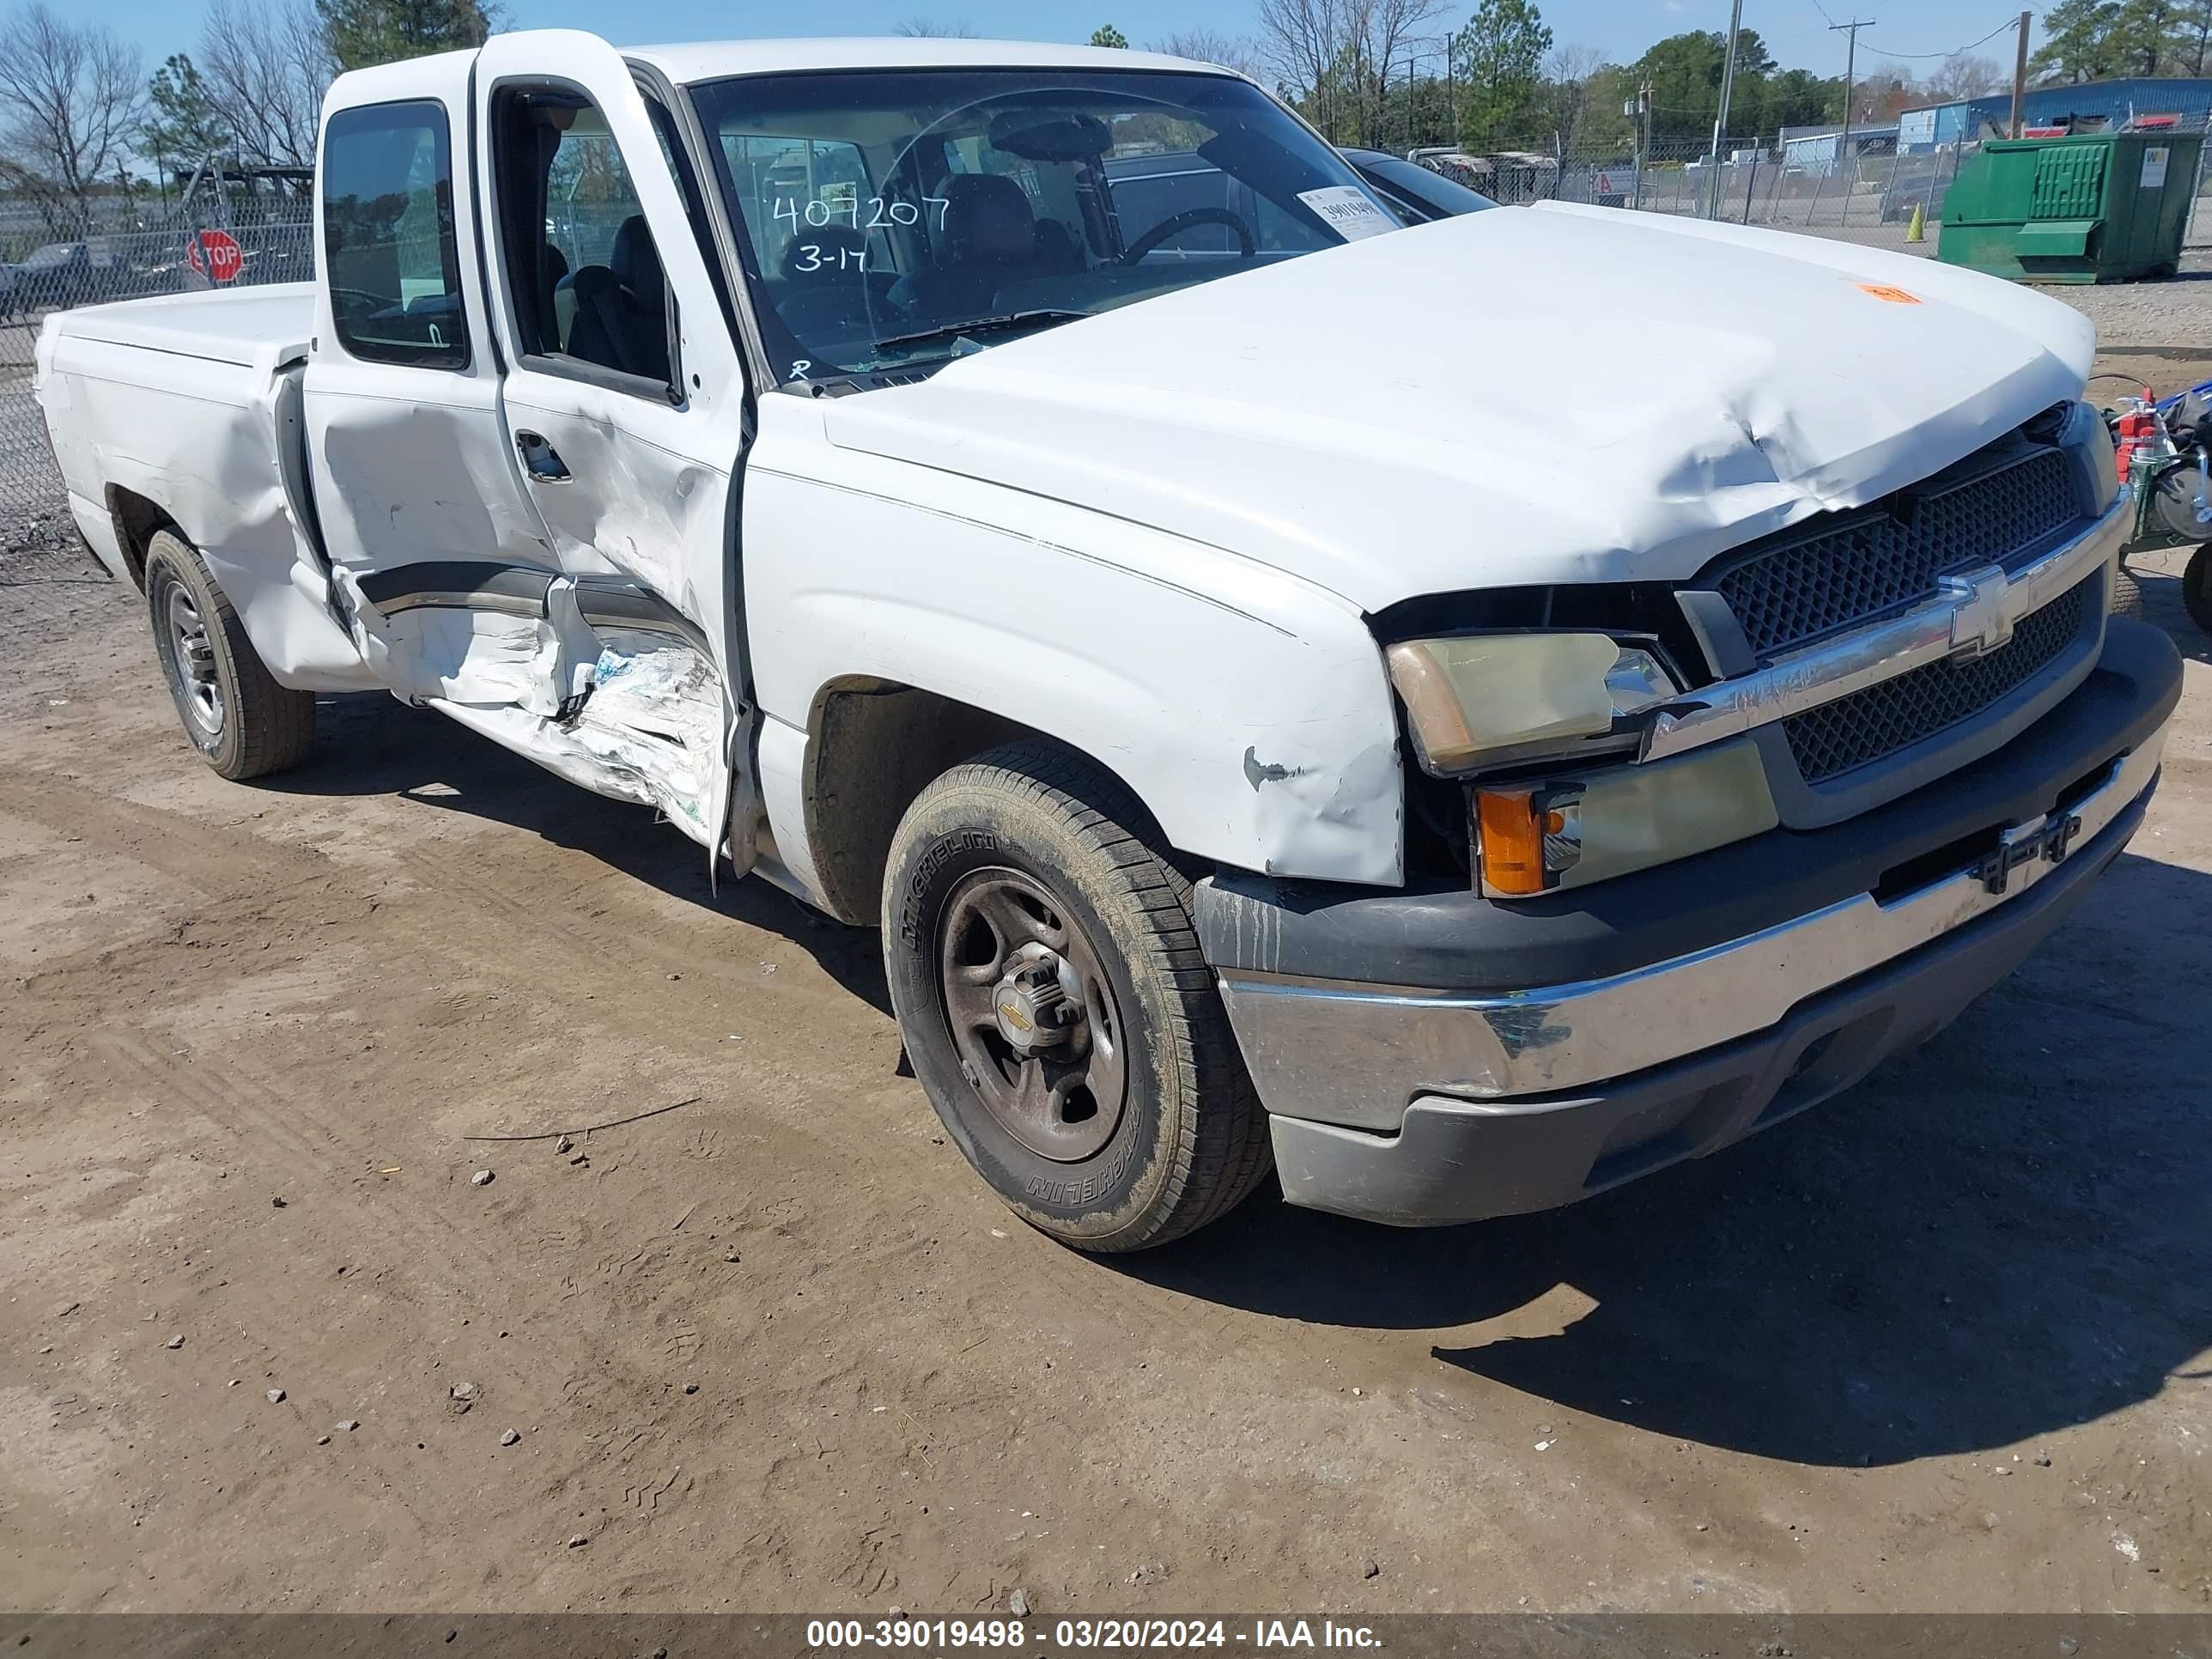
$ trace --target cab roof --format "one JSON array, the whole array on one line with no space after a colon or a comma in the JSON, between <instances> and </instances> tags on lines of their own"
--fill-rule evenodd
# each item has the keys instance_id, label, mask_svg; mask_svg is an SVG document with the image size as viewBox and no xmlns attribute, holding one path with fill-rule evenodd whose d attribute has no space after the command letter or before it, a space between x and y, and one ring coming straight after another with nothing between
<instances>
[{"instance_id":1,"label":"cab roof","mask_svg":"<svg viewBox=\"0 0 2212 1659\"><path fill-rule=\"evenodd\" d=\"M1223 74L1234 72L1185 58L1123 49L952 38L859 37L711 41L618 48L626 58L651 65L676 83L691 83L735 76L807 71L888 69L1031 68L1139 70Z\"/></svg>"}]
</instances>

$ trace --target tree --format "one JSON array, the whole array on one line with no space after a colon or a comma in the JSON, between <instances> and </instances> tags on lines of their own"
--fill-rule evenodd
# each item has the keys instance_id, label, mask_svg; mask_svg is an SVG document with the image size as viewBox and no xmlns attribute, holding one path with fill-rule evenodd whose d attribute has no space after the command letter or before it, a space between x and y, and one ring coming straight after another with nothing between
<instances>
[{"instance_id":1,"label":"tree","mask_svg":"<svg viewBox=\"0 0 2212 1659\"><path fill-rule=\"evenodd\" d=\"M349 70L451 50L481 46L490 31L490 19L480 0L313 0L332 55L341 69Z\"/></svg>"},{"instance_id":2,"label":"tree","mask_svg":"<svg viewBox=\"0 0 2212 1659\"><path fill-rule=\"evenodd\" d=\"M1583 156L1613 160L1631 154L1636 133L1636 121L1626 111L1634 99L1636 85L1627 67L1608 63L1588 78L1583 86L1580 108L1577 116L1573 144Z\"/></svg>"},{"instance_id":3,"label":"tree","mask_svg":"<svg viewBox=\"0 0 2212 1659\"><path fill-rule=\"evenodd\" d=\"M915 15L904 20L894 26L894 34L908 38L974 38L975 29L966 21L949 22L922 15Z\"/></svg>"},{"instance_id":4,"label":"tree","mask_svg":"<svg viewBox=\"0 0 2212 1659\"><path fill-rule=\"evenodd\" d=\"M1346 56L1356 26L1352 14L1363 0L1259 0L1257 14L1261 55L1282 92L1332 141L1344 136L1338 126L1334 79L1339 66Z\"/></svg>"},{"instance_id":5,"label":"tree","mask_svg":"<svg viewBox=\"0 0 2212 1659\"><path fill-rule=\"evenodd\" d=\"M1853 124L1884 125L1894 121L1903 109L1915 102L1918 91L1909 73L1893 62L1880 62L1872 66L1851 88Z\"/></svg>"},{"instance_id":6,"label":"tree","mask_svg":"<svg viewBox=\"0 0 2212 1659\"><path fill-rule=\"evenodd\" d=\"M1931 102L1946 103L1978 98L2003 90L2009 85L2009 77L1990 59L1960 53L1948 58L1927 77L1923 90Z\"/></svg>"},{"instance_id":7,"label":"tree","mask_svg":"<svg viewBox=\"0 0 2212 1659\"><path fill-rule=\"evenodd\" d=\"M2176 63L2186 64L2186 74L2201 77L2212 63L2212 0L2191 0L2184 9L2184 17L2178 33L2182 43Z\"/></svg>"},{"instance_id":8,"label":"tree","mask_svg":"<svg viewBox=\"0 0 2212 1659\"><path fill-rule=\"evenodd\" d=\"M1553 47L1553 35L1532 0L1483 0L1454 43L1455 55L1464 73L1466 88L1459 125L1462 143L1473 149L1501 149L1509 139L1527 137L1530 106L1540 79L1545 56Z\"/></svg>"},{"instance_id":9,"label":"tree","mask_svg":"<svg viewBox=\"0 0 2212 1659\"><path fill-rule=\"evenodd\" d=\"M1585 45L1571 43L1553 48L1545 61L1540 100L1544 120L1557 135L1561 146L1570 150L1579 148L1594 84L1607 65L1601 50Z\"/></svg>"},{"instance_id":10,"label":"tree","mask_svg":"<svg viewBox=\"0 0 2212 1659\"><path fill-rule=\"evenodd\" d=\"M1415 65L1423 26L1437 15L1444 0L1258 0L1259 52L1283 93L1332 141L1356 144L1383 143L1387 133L1404 129L1390 112L1391 101L1406 89L1400 84Z\"/></svg>"},{"instance_id":11,"label":"tree","mask_svg":"<svg viewBox=\"0 0 2212 1659\"><path fill-rule=\"evenodd\" d=\"M1129 42L1119 29L1110 23L1103 24L1094 30L1089 39L1088 44L1093 47L1119 49L1127 49Z\"/></svg>"},{"instance_id":12,"label":"tree","mask_svg":"<svg viewBox=\"0 0 2212 1659\"><path fill-rule=\"evenodd\" d=\"M1820 77L1803 69L1784 70L1762 85L1761 112L1753 131L1778 133L1783 127L1820 125L1832 118L1840 107L1842 97L1841 77Z\"/></svg>"},{"instance_id":13,"label":"tree","mask_svg":"<svg viewBox=\"0 0 2212 1659\"><path fill-rule=\"evenodd\" d=\"M218 101L188 55L173 53L156 72L148 88L148 108L136 139L138 153L153 161L158 173L186 173L208 157L230 152L235 138Z\"/></svg>"},{"instance_id":14,"label":"tree","mask_svg":"<svg viewBox=\"0 0 2212 1659\"><path fill-rule=\"evenodd\" d=\"M56 235L83 234L90 227L90 200L97 185L121 173L133 138L142 126L146 94L137 51L102 25L66 23L40 2L16 12L0 30L0 151L9 163L10 181L31 192Z\"/></svg>"},{"instance_id":15,"label":"tree","mask_svg":"<svg viewBox=\"0 0 2212 1659\"><path fill-rule=\"evenodd\" d=\"M2059 0L2042 15L2045 44L2031 61L2031 70L2039 85L2072 84L2117 74L2120 54L2117 27L2124 9L2120 0Z\"/></svg>"},{"instance_id":16,"label":"tree","mask_svg":"<svg viewBox=\"0 0 2212 1659\"><path fill-rule=\"evenodd\" d=\"M1711 125L1717 110L1718 89L1725 51L1724 39L1717 31L1690 31L1656 42L1631 69L1636 78L1652 87L1651 133L1656 143L1710 139Z\"/></svg>"},{"instance_id":17,"label":"tree","mask_svg":"<svg viewBox=\"0 0 2212 1659\"><path fill-rule=\"evenodd\" d=\"M2124 0L2115 28L2123 73L2148 76L2176 74L2187 48L2182 0Z\"/></svg>"},{"instance_id":18,"label":"tree","mask_svg":"<svg viewBox=\"0 0 2212 1659\"><path fill-rule=\"evenodd\" d=\"M1171 33L1164 39L1147 43L1147 52L1221 66L1257 79L1261 70L1261 54L1255 43L1245 37L1230 37L1202 27Z\"/></svg>"},{"instance_id":19,"label":"tree","mask_svg":"<svg viewBox=\"0 0 2212 1659\"><path fill-rule=\"evenodd\" d=\"M202 28L200 58L209 86L246 159L270 164L296 167L313 164L320 103L337 68L321 20L312 0L213 0Z\"/></svg>"},{"instance_id":20,"label":"tree","mask_svg":"<svg viewBox=\"0 0 2212 1659\"><path fill-rule=\"evenodd\" d=\"M1772 74L1778 66L1755 29L1740 29L1737 35L1736 68L1739 79L1747 76L1763 77Z\"/></svg>"}]
</instances>

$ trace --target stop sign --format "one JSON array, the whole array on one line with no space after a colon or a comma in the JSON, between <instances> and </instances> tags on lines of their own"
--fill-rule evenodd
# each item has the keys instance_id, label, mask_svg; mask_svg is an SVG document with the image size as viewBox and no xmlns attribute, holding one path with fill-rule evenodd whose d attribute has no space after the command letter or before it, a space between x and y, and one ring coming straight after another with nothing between
<instances>
[{"instance_id":1,"label":"stop sign","mask_svg":"<svg viewBox=\"0 0 2212 1659\"><path fill-rule=\"evenodd\" d=\"M218 228L198 232L188 242L186 260L192 270L220 284L233 281L242 270L243 254L239 244L229 234Z\"/></svg>"}]
</instances>

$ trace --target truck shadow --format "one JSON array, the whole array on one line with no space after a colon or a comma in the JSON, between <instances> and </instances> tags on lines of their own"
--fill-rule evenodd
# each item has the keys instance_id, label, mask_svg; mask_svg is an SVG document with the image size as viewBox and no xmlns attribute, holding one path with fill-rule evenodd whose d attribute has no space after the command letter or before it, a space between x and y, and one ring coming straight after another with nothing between
<instances>
[{"instance_id":1,"label":"truck shadow","mask_svg":"<svg viewBox=\"0 0 2212 1659\"><path fill-rule=\"evenodd\" d=\"M2031 961L1919 1054L1892 1064L1860 1088L1746 1143L1561 1212L1436 1231L1395 1231L1285 1206L1270 1185L1237 1213L1178 1246L1095 1264L1198 1299L1310 1324L1431 1333L1436 1364L1650 1432L1805 1463L1856 1466L2010 1445L2153 1398L2172 1377L2212 1379L2212 1157L2202 1013L2212 1000L2212 876L2130 854ZM852 994L888 1012L876 935L830 923L757 880L708 885L699 849L643 810L592 796L435 715L373 694L325 699L327 750L268 787L298 795L393 796L531 831L699 908L792 939ZM1564 1286L1589 1308L1560 1329L1547 1302ZM2168 776L2205 763L2172 756Z\"/></svg>"},{"instance_id":2,"label":"truck shadow","mask_svg":"<svg viewBox=\"0 0 2212 1659\"><path fill-rule=\"evenodd\" d=\"M1863 1086L1745 1144L1561 1212L1436 1232L1393 1232L1289 1208L1270 1194L1174 1249L1115 1262L1115 1268L1194 1297L1310 1323L1439 1332L1436 1363L1583 1412L1676 1438L1800 1462L1854 1467L2011 1445L2153 1398L2174 1377L2212 1378L2212 1168L2202 1013L2212 988L2212 876L2125 854L2088 902L2029 963L1920 1054L1887 1066ZM1564 1285L1595 1304L1579 1317L1528 1306Z\"/></svg>"},{"instance_id":3,"label":"truck shadow","mask_svg":"<svg viewBox=\"0 0 2212 1659\"><path fill-rule=\"evenodd\" d=\"M421 805L513 826L597 860L700 909L787 938L807 951L838 984L888 1017L891 1010L875 932L844 927L762 881L732 879L725 866L720 884L710 883L703 850L646 807L595 796L433 711L407 707L383 692L324 696L318 700L319 742L313 760L254 787L301 796L398 796Z\"/></svg>"},{"instance_id":4,"label":"truck shadow","mask_svg":"<svg viewBox=\"0 0 2212 1659\"><path fill-rule=\"evenodd\" d=\"M2182 596L2182 581L2178 567L2172 572L2147 568L2139 561L2130 567L2142 593L2144 619L2165 629L2185 659L2212 664L2212 635L2198 627L2190 617ZM2179 550L2172 556L2178 561L2185 556Z\"/></svg>"}]
</instances>

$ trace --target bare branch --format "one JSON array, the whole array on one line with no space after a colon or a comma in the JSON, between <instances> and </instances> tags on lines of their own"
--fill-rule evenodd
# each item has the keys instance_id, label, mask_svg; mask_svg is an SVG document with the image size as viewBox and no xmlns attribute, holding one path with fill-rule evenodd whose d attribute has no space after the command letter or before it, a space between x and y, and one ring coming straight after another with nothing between
<instances>
[{"instance_id":1,"label":"bare branch","mask_svg":"<svg viewBox=\"0 0 2212 1659\"><path fill-rule=\"evenodd\" d=\"M1169 34L1164 39L1147 43L1146 51L1227 68L1255 79L1263 73L1262 55L1256 42L1245 36L1231 37L1201 26Z\"/></svg>"},{"instance_id":2,"label":"bare branch","mask_svg":"<svg viewBox=\"0 0 2212 1659\"><path fill-rule=\"evenodd\" d=\"M321 100L337 69L311 0L213 0L202 28L199 69L249 160L283 166L313 166Z\"/></svg>"},{"instance_id":3,"label":"bare branch","mask_svg":"<svg viewBox=\"0 0 2212 1659\"><path fill-rule=\"evenodd\" d=\"M898 36L910 38L949 38L960 39L975 38L976 32L973 26L964 21L950 22L923 15L915 15L904 20L894 26L893 33Z\"/></svg>"},{"instance_id":4,"label":"bare branch","mask_svg":"<svg viewBox=\"0 0 2212 1659\"><path fill-rule=\"evenodd\" d=\"M146 94L137 50L101 24L68 24L40 2L17 10L0 29L0 149L20 172L48 181L54 197L69 204L69 222L63 228L80 234L88 228L94 186L120 171L130 155L130 139L141 123Z\"/></svg>"}]
</instances>

